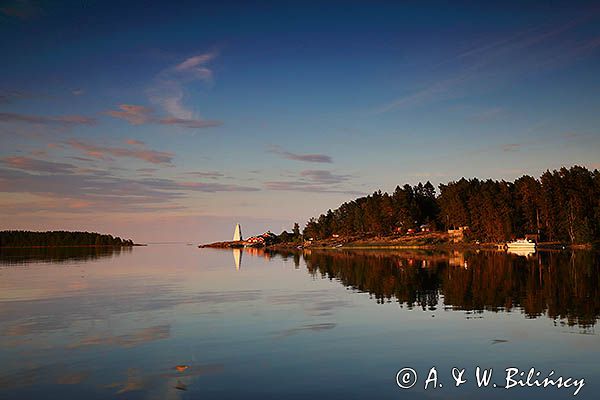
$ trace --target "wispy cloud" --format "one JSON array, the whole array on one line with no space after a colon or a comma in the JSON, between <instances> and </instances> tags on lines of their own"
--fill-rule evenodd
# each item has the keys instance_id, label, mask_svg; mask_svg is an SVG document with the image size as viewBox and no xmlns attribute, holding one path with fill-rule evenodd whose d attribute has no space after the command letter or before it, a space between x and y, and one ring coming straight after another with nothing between
<instances>
[{"instance_id":1,"label":"wispy cloud","mask_svg":"<svg viewBox=\"0 0 600 400\"><path fill-rule=\"evenodd\" d=\"M214 127L222 125L221 121L212 120L192 119L187 119L171 117L163 118L157 122L164 125L176 125L181 126L187 128L201 128Z\"/></svg>"},{"instance_id":2,"label":"wispy cloud","mask_svg":"<svg viewBox=\"0 0 600 400\"><path fill-rule=\"evenodd\" d=\"M297 161L317 163L332 163L333 161L331 157L327 155L321 154L303 154L295 153L285 150L279 146L271 146L268 150L268 152L273 153L279 155L283 158Z\"/></svg>"},{"instance_id":3,"label":"wispy cloud","mask_svg":"<svg viewBox=\"0 0 600 400\"><path fill-rule=\"evenodd\" d=\"M137 105L125 104L121 104L118 106L120 110L109 110L104 113L108 115L117 118L123 119L127 121L133 125L139 125L144 124L150 122L154 119L152 109L143 106Z\"/></svg>"},{"instance_id":4,"label":"wispy cloud","mask_svg":"<svg viewBox=\"0 0 600 400\"><path fill-rule=\"evenodd\" d=\"M350 175L344 175L334 174L330 171L324 170L305 170L300 172L300 176L306 178L311 181L316 183L323 184L335 184L340 183L346 181L350 179Z\"/></svg>"},{"instance_id":5,"label":"wispy cloud","mask_svg":"<svg viewBox=\"0 0 600 400\"><path fill-rule=\"evenodd\" d=\"M37 156L43 156L47 155L47 150L43 149L35 149L37 150L32 150L31 149L30 154Z\"/></svg>"},{"instance_id":6,"label":"wispy cloud","mask_svg":"<svg viewBox=\"0 0 600 400\"><path fill-rule=\"evenodd\" d=\"M503 81L514 80L533 72L537 73L541 70L560 67L590 55L600 48L600 36L587 36L575 31L575 28L590 22L598 17L598 11L594 10L585 16L560 25L542 26L527 29L496 40L492 40L461 52L443 61L432 68L436 70L442 65L451 72L415 90L376 108L373 113L383 113L398 109L420 105L427 102L437 101L465 95L472 86L480 90Z\"/></svg>"},{"instance_id":7,"label":"wispy cloud","mask_svg":"<svg viewBox=\"0 0 600 400\"><path fill-rule=\"evenodd\" d=\"M506 112L502 107L493 107L474 112L470 117L471 120L478 122L487 122L495 119L499 117Z\"/></svg>"},{"instance_id":8,"label":"wispy cloud","mask_svg":"<svg viewBox=\"0 0 600 400\"><path fill-rule=\"evenodd\" d=\"M23 92L19 91L11 90L0 90L0 104L5 104L13 102L15 100L27 97L29 96Z\"/></svg>"},{"instance_id":9,"label":"wispy cloud","mask_svg":"<svg viewBox=\"0 0 600 400\"><path fill-rule=\"evenodd\" d=\"M72 139L64 143L73 148L84 152L87 156L104 160L111 159L111 157L130 158L138 159L144 161L155 164L159 164L172 165L173 153L142 148L135 146L135 148L102 146L75 139Z\"/></svg>"},{"instance_id":10,"label":"wispy cloud","mask_svg":"<svg viewBox=\"0 0 600 400\"><path fill-rule=\"evenodd\" d=\"M76 156L67 156L67 158L78 161L87 162L93 162L97 160L92 159L92 158Z\"/></svg>"},{"instance_id":11,"label":"wispy cloud","mask_svg":"<svg viewBox=\"0 0 600 400\"><path fill-rule=\"evenodd\" d=\"M225 176L223 175L225 174L215 171L193 171L189 172L184 172L183 175L184 175L201 178L209 178L214 179Z\"/></svg>"},{"instance_id":12,"label":"wispy cloud","mask_svg":"<svg viewBox=\"0 0 600 400\"><path fill-rule=\"evenodd\" d=\"M145 146L145 143L142 141L141 141L134 139L128 139L124 142L127 144L137 146Z\"/></svg>"},{"instance_id":13,"label":"wispy cloud","mask_svg":"<svg viewBox=\"0 0 600 400\"><path fill-rule=\"evenodd\" d=\"M69 164L62 165L58 163L42 164L33 161L5 159L1 161L7 168L0 168L0 192L9 193L27 193L45 197L44 208L55 200L51 210L75 212L126 212L145 212L155 210L176 209L180 206L174 202L193 193L242 192L257 191L261 189L254 187L214 182L185 181L162 178L142 178L138 179L119 177L103 171L79 168L75 169ZM29 213L43 209L34 205L15 205L14 213L18 211Z\"/></svg>"},{"instance_id":14,"label":"wispy cloud","mask_svg":"<svg viewBox=\"0 0 600 400\"><path fill-rule=\"evenodd\" d=\"M284 191L293 191L323 193L341 193L359 195L363 193L340 186L352 177L349 175L335 174L326 170L304 170L299 173L297 179L282 181L270 181L264 182L265 188L269 190Z\"/></svg>"},{"instance_id":15,"label":"wispy cloud","mask_svg":"<svg viewBox=\"0 0 600 400\"><path fill-rule=\"evenodd\" d=\"M205 65L216 57L214 53L206 53L190 57L174 67L174 71L176 71L180 73L184 73L187 79L192 78L202 80L210 80L212 77L212 71Z\"/></svg>"},{"instance_id":16,"label":"wispy cloud","mask_svg":"<svg viewBox=\"0 0 600 400\"><path fill-rule=\"evenodd\" d=\"M16 156L12 157L7 157L0 160L0 162L8 167L28 171L48 173L72 173L76 168L76 166L66 163L61 163L46 161L27 157Z\"/></svg>"},{"instance_id":17,"label":"wispy cloud","mask_svg":"<svg viewBox=\"0 0 600 400\"><path fill-rule=\"evenodd\" d=\"M508 143L510 144L505 144L501 146L502 151L507 152L514 152L518 151L522 148L523 144L521 143Z\"/></svg>"},{"instance_id":18,"label":"wispy cloud","mask_svg":"<svg viewBox=\"0 0 600 400\"><path fill-rule=\"evenodd\" d=\"M176 187L180 190L190 190L206 192L245 191L244 192L256 191L260 190L258 188L241 186L233 184L208 183L202 182L194 182L189 181L185 182L178 182Z\"/></svg>"},{"instance_id":19,"label":"wispy cloud","mask_svg":"<svg viewBox=\"0 0 600 400\"><path fill-rule=\"evenodd\" d=\"M173 117L166 117L160 118L155 115L153 109L140 105L122 104L118 106L120 110L109 110L104 113L110 116L128 121L132 125L138 125L151 123L156 124L181 126L186 128L197 129L218 126L222 124L220 121L197 119L189 119Z\"/></svg>"},{"instance_id":20,"label":"wispy cloud","mask_svg":"<svg viewBox=\"0 0 600 400\"><path fill-rule=\"evenodd\" d=\"M351 190L331 188L324 185L311 183L303 181L268 181L264 183L264 189L278 191L297 191L302 192L325 193L340 193L354 195L362 195L363 192Z\"/></svg>"},{"instance_id":21,"label":"wispy cloud","mask_svg":"<svg viewBox=\"0 0 600 400\"><path fill-rule=\"evenodd\" d=\"M153 85L147 92L151 102L161 107L170 117L160 119L158 123L170 125L178 125L189 128L203 128L221 125L221 121L212 121L201 118L184 104L185 92L185 85L191 84L195 82L211 82L213 78L213 73L207 64L216 57L216 53L204 53L192 56L173 66L167 68L162 71L155 77Z\"/></svg>"},{"instance_id":22,"label":"wispy cloud","mask_svg":"<svg viewBox=\"0 0 600 400\"><path fill-rule=\"evenodd\" d=\"M475 69L472 69L456 76L431 83L431 84L421 89L383 105L374 110L374 113L384 113L392 110L410 106L418 105L422 103L433 99L448 92L451 88L459 85L469 79L472 79L473 73Z\"/></svg>"},{"instance_id":23,"label":"wispy cloud","mask_svg":"<svg viewBox=\"0 0 600 400\"><path fill-rule=\"evenodd\" d=\"M96 123L96 119L85 116L77 115L51 116L45 116L35 115L4 112L0 112L0 122L10 123L13 122L19 122L35 124L57 124L66 126L79 125L92 125Z\"/></svg>"}]
</instances>

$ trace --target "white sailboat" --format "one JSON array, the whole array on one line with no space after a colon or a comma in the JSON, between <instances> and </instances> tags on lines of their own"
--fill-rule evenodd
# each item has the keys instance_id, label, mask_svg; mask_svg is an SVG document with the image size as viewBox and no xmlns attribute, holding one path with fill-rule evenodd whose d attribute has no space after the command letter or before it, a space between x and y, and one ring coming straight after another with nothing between
<instances>
[{"instance_id":1,"label":"white sailboat","mask_svg":"<svg viewBox=\"0 0 600 400\"><path fill-rule=\"evenodd\" d=\"M239 241L243 240L242 236L241 227L239 223L237 223L235 228L233 237L233 241Z\"/></svg>"}]
</instances>

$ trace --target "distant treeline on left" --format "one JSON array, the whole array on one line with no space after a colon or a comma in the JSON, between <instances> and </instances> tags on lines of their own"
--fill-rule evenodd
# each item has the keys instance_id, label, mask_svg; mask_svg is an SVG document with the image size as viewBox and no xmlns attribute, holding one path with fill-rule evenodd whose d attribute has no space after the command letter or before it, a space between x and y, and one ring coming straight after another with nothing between
<instances>
[{"instance_id":1,"label":"distant treeline on left","mask_svg":"<svg viewBox=\"0 0 600 400\"><path fill-rule=\"evenodd\" d=\"M132 239L123 239L106 234L102 234L91 232L52 231L42 232L11 230L0 231L0 247L43 247L66 246L134 246Z\"/></svg>"}]
</instances>

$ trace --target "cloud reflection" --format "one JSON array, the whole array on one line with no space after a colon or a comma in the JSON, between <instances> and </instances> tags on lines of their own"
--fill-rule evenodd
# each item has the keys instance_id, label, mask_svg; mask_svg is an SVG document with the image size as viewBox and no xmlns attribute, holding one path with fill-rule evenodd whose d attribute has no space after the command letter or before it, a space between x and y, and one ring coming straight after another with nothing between
<instances>
[{"instance_id":1,"label":"cloud reflection","mask_svg":"<svg viewBox=\"0 0 600 400\"><path fill-rule=\"evenodd\" d=\"M150 342L170 338L170 325L158 325L146 328L145 328L133 333L115 336L109 335L88 337L81 340L77 343L69 345L68 347L73 349L82 347L102 345L107 346L116 346L128 348L133 347Z\"/></svg>"}]
</instances>

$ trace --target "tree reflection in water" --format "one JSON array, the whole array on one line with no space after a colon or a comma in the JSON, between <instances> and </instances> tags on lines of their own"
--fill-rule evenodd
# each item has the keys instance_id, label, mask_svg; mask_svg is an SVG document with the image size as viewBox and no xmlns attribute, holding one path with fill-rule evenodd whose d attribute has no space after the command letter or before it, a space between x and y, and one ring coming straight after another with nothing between
<instances>
[{"instance_id":1,"label":"tree reflection in water","mask_svg":"<svg viewBox=\"0 0 600 400\"><path fill-rule=\"evenodd\" d=\"M51 263L63 263L85 261L90 261L96 259L117 256L123 253L132 253L132 247L108 246L93 246L89 247L60 247L0 248L0 265L16 265L42 262Z\"/></svg>"},{"instance_id":2,"label":"tree reflection in water","mask_svg":"<svg viewBox=\"0 0 600 400\"><path fill-rule=\"evenodd\" d=\"M570 326L592 327L600 316L600 253L588 251L560 252L543 252L527 257L493 251L434 253L430 252L356 251L304 251L303 257L311 274L338 281L348 287L371 294L379 303L396 301L409 308L419 307L425 310L433 310L442 305L453 310L480 311L486 310L494 312L520 310L530 319L543 315ZM285 259L294 253L281 253Z\"/></svg>"}]
</instances>

